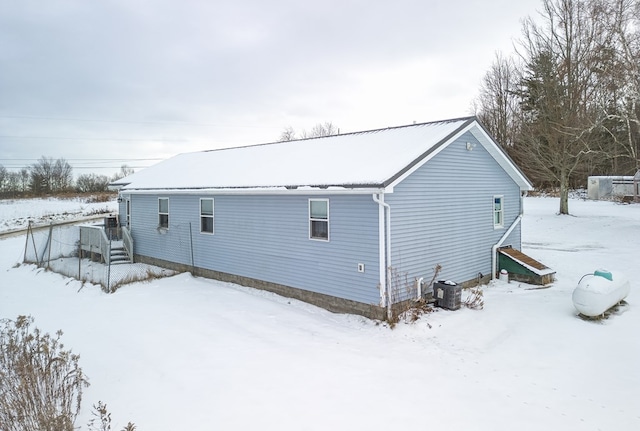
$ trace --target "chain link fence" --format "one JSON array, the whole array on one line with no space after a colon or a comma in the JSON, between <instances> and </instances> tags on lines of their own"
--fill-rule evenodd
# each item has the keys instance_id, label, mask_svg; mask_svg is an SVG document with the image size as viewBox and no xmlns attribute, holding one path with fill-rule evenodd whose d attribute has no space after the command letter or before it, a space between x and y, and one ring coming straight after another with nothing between
<instances>
[{"instance_id":1,"label":"chain link fence","mask_svg":"<svg viewBox=\"0 0 640 431\"><path fill-rule=\"evenodd\" d=\"M103 225L82 226L65 224L52 224L47 227L34 228L30 223L26 236L23 263L35 264L39 267L85 282L100 285L103 291L111 294L121 286L132 282L173 275L175 271L165 269L141 263L132 263L129 256L124 251L123 242L120 236L112 230L105 230Z\"/></svg>"}]
</instances>

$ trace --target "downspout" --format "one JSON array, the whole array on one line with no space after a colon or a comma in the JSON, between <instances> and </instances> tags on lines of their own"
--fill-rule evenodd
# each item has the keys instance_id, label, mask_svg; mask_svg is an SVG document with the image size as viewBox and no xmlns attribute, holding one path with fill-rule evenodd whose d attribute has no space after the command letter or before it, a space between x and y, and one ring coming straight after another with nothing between
<instances>
[{"instance_id":1,"label":"downspout","mask_svg":"<svg viewBox=\"0 0 640 431\"><path fill-rule=\"evenodd\" d=\"M520 213L518 216L496 244L492 246L492 267L491 280L496 280L497 264L497 250L503 243L506 239L518 225L521 221L523 217L523 198L521 195L520 200Z\"/></svg>"},{"instance_id":2,"label":"downspout","mask_svg":"<svg viewBox=\"0 0 640 431\"><path fill-rule=\"evenodd\" d=\"M379 204L379 236L380 240L379 245L379 249L380 259L379 264L382 306L387 308L388 316L391 310L391 301L389 300L389 296L387 278L387 259L390 259L391 253L390 205L384 202L384 193L372 194L373 201Z\"/></svg>"},{"instance_id":3,"label":"downspout","mask_svg":"<svg viewBox=\"0 0 640 431\"><path fill-rule=\"evenodd\" d=\"M424 281L424 279L425 278L421 277L420 278L416 280L416 286L417 296L416 300L420 300L422 297L422 285Z\"/></svg>"}]
</instances>

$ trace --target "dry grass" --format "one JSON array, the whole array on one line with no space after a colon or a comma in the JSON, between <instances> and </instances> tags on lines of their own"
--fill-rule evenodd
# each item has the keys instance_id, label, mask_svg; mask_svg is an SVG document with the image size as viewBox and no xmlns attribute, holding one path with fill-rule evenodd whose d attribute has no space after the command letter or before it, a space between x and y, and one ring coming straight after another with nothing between
<instances>
[{"instance_id":1,"label":"dry grass","mask_svg":"<svg viewBox=\"0 0 640 431\"><path fill-rule=\"evenodd\" d=\"M131 273L121 278L114 283L111 283L110 286L102 286L102 290L107 293L113 293L123 286L129 284L137 282L148 282L159 279L176 274L176 272L171 270L163 270L159 272L154 271L148 267L145 272L139 273Z\"/></svg>"},{"instance_id":2,"label":"dry grass","mask_svg":"<svg viewBox=\"0 0 640 431\"><path fill-rule=\"evenodd\" d=\"M4 431L74 431L74 422L80 410L83 389L90 384L78 364L79 356L65 349L60 340L63 332L59 331L54 336L41 332L37 327L32 327L33 317L20 316L14 321L7 319L1 320L0 335L0 428Z\"/></svg>"},{"instance_id":3,"label":"dry grass","mask_svg":"<svg viewBox=\"0 0 640 431\"><path fill-rule=\"evenodd\" d=\"M461 303L466 307L472 309L483 309L484 305L483 291L479 284L478 286L473 287L466 289L467 293L466 298Z\"/></svg>"},{"instance_id":4,"label":"dry grass","mask_svg":"<svg viewBox=\"0 0 640 431\"><path fill-rule=\"evenodd\" d=\"M412 323L417 321L423 316L432 312L434 308L425 301L424 297L418 298L418 280L408 280L408 274L400 272L397 268L389 267L389 274L390 283L389 288L389 293L392 306L388 314L387 319L392 328L401 321L408 323ZM438 263L433 269L433 276L430 282L426 286L432 285L443 267Z\"/></svg>"}]
</instances>

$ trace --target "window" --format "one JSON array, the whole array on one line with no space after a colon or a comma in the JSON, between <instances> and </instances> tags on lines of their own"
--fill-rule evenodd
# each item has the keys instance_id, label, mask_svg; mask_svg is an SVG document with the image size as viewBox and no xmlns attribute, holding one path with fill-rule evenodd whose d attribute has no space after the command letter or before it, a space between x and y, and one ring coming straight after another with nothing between
<instances>
[{"instance_id":1,"label":"window","mask_svg":"<svg viewBox=\"0 0 640 431\"><path fill-rule=\"evenodd\" d=\"M309 235L310 239L324 240L329 241L329 201L325 199L321 200L317 199L309 199Z\"/></svg>"},{"instance_id":2,"label":"window","mask_svg":"<svg viewBox=\"0 0 640 431\"><path fill-rule=\"evenodd\" d=\"M214 199L200 199L200 216L201 224L200 222L201 230L200 228L201 233L205 233L214 234Z\"/></svg>"},{"instance_id":3,"label":"window","mask_svg":"<svg viewBox=\"0 0 640 431\"><path fill-rule=\"evenodd\" d=\"M493 208L493 220L494 228L500 228L504 227L504 217L503 200L503 196L494 196L493 201L494 199Z\"/></svg>"},{"instance_id":4,"label":"window","mask_svg":"<svg viewBox=\"0 0 640 431\"><path fill-rule=\"evenodd\" d=\"M169 198L158 198L158 212L159 216L158 227L167 229L169 225Z\"/></svg>"}]
</instances>

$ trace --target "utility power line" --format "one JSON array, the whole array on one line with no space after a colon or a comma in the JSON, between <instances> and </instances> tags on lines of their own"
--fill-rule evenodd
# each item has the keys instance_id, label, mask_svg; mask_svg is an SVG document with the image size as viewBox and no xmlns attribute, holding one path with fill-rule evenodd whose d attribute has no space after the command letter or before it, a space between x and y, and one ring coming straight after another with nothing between
<instances>
[{"instance_id":1,"label":"utility power line","mask_svg":"<svg viewBox=\"0 0 640 431\"><path fill-rule=\"evenodd\" d=\"M109 123L138 124L150 124L173 125L194 125L214 127L247 128L278 129L281 127L269 126L263 126L247 124L238 125L215 123L206 123L183 121L142 121L124 120L102 119L93 119L73 118L40 116L4 115L0 115L0 118L13 119L39 120L56 121L92 122Z\"/></svg>"},{"instance_id":2,"label":"utility power line","mask_svg":"<svg viewBox=\"0 0 640 431\"><path fill-rule=\"evenodd\" d=\"M36 136L22 136L4 135L0 135L0 138L19 139L36 139L59 140L70 140L105 141L152 141L175 142L193 142L195 141L181 138L101 138L79 137L66 137Z\"/></svg>"}]
</instances>

